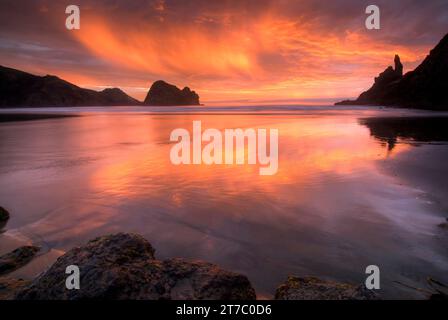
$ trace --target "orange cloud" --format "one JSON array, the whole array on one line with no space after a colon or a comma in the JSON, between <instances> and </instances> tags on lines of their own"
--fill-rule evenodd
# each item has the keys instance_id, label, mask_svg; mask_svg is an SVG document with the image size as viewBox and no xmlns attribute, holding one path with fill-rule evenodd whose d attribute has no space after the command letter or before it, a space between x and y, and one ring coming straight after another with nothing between
<instances>
[{"instance_id":1,"label":"orange cloud","mask_svg":"<svg viewBox=\"0 0 448 320\"><path fill-rule=\"evenodd\" d=\"M390 63L394 54L398 51L404 61L417 61L423 58L425 50L416 50L400 46L374 41L365 34L355 31L346 31L342 36L320 29L316 23L304 21L294 21L289 18L267 13L254 20L229 23L228 19L221 15L219 20L211 18L196 19L194 23L182 24L160 22L119 25L96 16L85 17L83 27L76 35L77 40L98 57L121 67L148 73L148 83L138 83L140 87L149 85L149 81L161 76L180 85L189 85L198 90L204 100L249 99L256 99L328 97L352 95L369 86L374 76ZM209 20L219 23L217 28L211 29L203 24ZM347 85L352 88L352 92L343 92ZM163 12L161 3L158 10Z\"/></svg>"},{"instance_id":2,"label":"orange cloud","mask_svg":"<svg viewBox=\"0 0 448 320\"><path fill-rule=\"evenodd\" d=\"M112 27L98 19L91 22L76 35L79 41L97 55L121 65L125 65L132 69L145 70L152 73L173 74L181 74L185 75L192 74L226 74L230 72L242 73L249 72L253 66L251 62L251 58L244 45L240 46L235 45L245 38L236 34L229 34L223 39L215 39L213 35L194 30L183 30L179 27L169 28L162 33L149 25L143 30L126 30L119 34L115 33Z\"/></svg>"},{"instance_id":3,"label":"orange cloud","mask_svg":"<svg viewBox=\"0 0 448 320\"><path fill-rule=\"evenodd\" d=\"M188 1L177 0L129 1L96 1L78 0L82 9L81 30L70 32L65 29L63 14L65 8L63 3L37 0L32 2L0 3L0 20L4 27L0 29L0 58L5 65L40 74L50 73L62 76L78 85L93 88L117 86L139 99L143 99L151 82L163 79L181 86L187 85L199 92L203 101L270 101L286 99L346 98L355 96L371 85L374 77L392 63L395 53L400 54L406 70L412 70L446 32L446 0L436 0L423 4L406 1L396 2L377 0L383 10L382 27L380 31L367 31L364 26L365 7L357 0L332 1L321 7L311 0L292 1L262 0Z\"/></svg>"}]
</instances>

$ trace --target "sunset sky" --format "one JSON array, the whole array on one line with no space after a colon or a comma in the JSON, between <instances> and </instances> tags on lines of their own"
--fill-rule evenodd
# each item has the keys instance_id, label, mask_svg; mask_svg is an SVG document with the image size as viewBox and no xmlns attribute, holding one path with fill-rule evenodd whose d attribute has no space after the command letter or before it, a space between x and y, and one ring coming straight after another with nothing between
<instances>
[{"instance_id":1,"label":"sunset sky","mask_svg":"<svg viewBox=\"0 0 448 320\"><path fill-rule=\"evenodd\" d=\"M40 75L53 74L80 86L100 90L106 87L119 87L132 96L143 101L152 82L162 79L180 87L188 86L198 92L203 103L231 103L326 104L344 98L354 97L371 85L374 77L392 63L396 52L401 56L406 72L415 68L448 30L448 0L383 1L343 0L323 1L301 0L201 0L107 1L1 0L0 5L0 64ZM78 32L65 29L65 6L76 3L81 8L81 28ZM381 10L381 30L367 30L363 24L366 18L365 9L368 4L377 4Z\"/></svg>"}]
</instances>

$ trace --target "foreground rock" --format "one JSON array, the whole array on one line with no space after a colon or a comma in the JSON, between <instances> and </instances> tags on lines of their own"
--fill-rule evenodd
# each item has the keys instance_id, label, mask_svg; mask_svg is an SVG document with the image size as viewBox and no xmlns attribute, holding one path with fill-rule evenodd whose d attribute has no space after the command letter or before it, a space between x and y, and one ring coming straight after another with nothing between
<instances>
[{"instance_id":1,"label":"foreground rock","mask_svg":"<svg viewBox=\"0 0 448 320\"><path fill-rule=\"evenodd\" d=\"M375 79L375 83L371 88L360 95L357 99L352 101L348 100L337 103L335 105L379 105L399 107L407 107L423 109L440 110L448 110L448 68L448 33L415 70L402 75L403 67L397 55L395 59L395 68L389 67Z\"/></svg>"},{"instance_id":2,"label":"foreground rock","mask_svg":"<svg viewBox=\"0 0 448 320\"><path fill-rule=\"evenodd\" d=\"M198 94L194 91L192 91L187 87L181 90L175 86L160 80L153 83L144 102L145 105L160 106L192 105L200 105Z\"/></svg>"},{"instance_id":3,"label":"foreground rock","mask_svg":"<svg viewBox=\"0 0 448 320\"><path fill-rule=\"evenodd\" d=\"M192 262L181 259L175 259L160 261L155 259L153 247L143 237L133 234L119 233L98 238L81 247L72 249L64 255L60 257L52 267L29 286L17 294L16 299L72 300L83 299L150 299L225 299L236 300L255 299L255 292L248 280L245 276L224 270L215 265L203 262ZM68 265L77 265L80 269L80 282L81 290L67 290L65 285L66 277L65 270Z\"/></svg>"},{"instance_id":4,"label":"foreground rock","mask_svg":"<svg viewBox=\"0 0 448 320\"><path fill-rule=\"evenodd\" d=\"M290 276L285 283L279 286L276 291L275 296L275 300L369 300L378 299L376 294L362 286L356 286L348 284L327 281L314 277L306 277L302 278Z\"/></svg>"},{"instance_id":5,"label":"foreground rock","mask_svg":"<svg viewBox=\"0 0 448 320\"><path fill-rule=\"evenodd\" d=\"M10 300L14 299L15 295L21 290L25 287L30 284L30 281L25 280L21 279L12 279L8 278L0 277L0 300Z\"/></svg>"},{"instance_id":6,"label":"foreground rock","mask_svg":"<svg viewBox=\"0 0 448 320\"><path fill-rule=\"evenodd\" d=\"M40 249L39 247L31 246L24 246L15 250L0 257L0 276L9 273L18 269L22 267L31 261L35 256Z\"/></svg>"}]
</instances>

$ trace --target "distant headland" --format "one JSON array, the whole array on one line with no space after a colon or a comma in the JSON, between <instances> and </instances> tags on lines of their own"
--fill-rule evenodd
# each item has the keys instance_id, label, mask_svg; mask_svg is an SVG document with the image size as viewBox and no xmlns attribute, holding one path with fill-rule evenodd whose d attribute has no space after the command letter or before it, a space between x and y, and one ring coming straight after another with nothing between
<instances>
[{"instance_id":1,"label":"distant headland","mask_svg":"<svg viewBox=\"0 0 448 320\"><path fill-rule=\"evenodd\" d=\"M190 90L190 88L186 87L181 90L177 87L173 85L167 83L164 81L161 80L154 82L149 91L145 100L144 101L144 105L170 106L177 105L200 105L199 99L199 95L194 91Z\"/></svg>"},{"instance_id":2,"label":"distant headland","mask_svg":"<svg viewBox=\"0 0 448 320\"><path fill-rule=\"evenodd\" d=\"M151 87L144 102L141 102L129 96L119 88L110 88L100 91L96 91L79 87L69 82L52 75L38 76L14 69L0 66L0 108L16 107L66 107L89 106L128 106L151 105L165 106L184 105L199 105L199 95L187 87L181 90L175 86L160 80L155 82Z\"/></svg>"},{"instance_id":3,"label":"distant headland","mask_svg":"<svg viewBox=\"0 0 448 320\"><path fill-rule=\"evenodd\" d=\"M448 110L448 33L416 69L403 75L403 66L398 55L395 56L395 67L390 66L376 78L372 87L363 93L355 100L347 100L336 103L336 105L375 105L433 110Z\"/></svg>"},{"instance_id":4,"label":"distant headland","mask_svg":"<svg viewBox=\"0 0 448 320\"><path fill-rule=\"evenodd\" d=\"M100 91L96 91L79 87L69 82L52 75L38 76L14 69L0 66L0 108L16 107L65 107L88 106L165 106L188 105L200 105L199 95L188 87L181 89L162 80L155 81L150 88L148 94L143 102L134 99L118 88L110 88ZM373 86L362 94L355 100L344 100L334 105L370 105L411 108L433 110L448 110L448 37L448 33L416 69L403 75L403 65L398 54L394 60L394 67L390 66L376 77Z\"/></svg>"}]
</instances>

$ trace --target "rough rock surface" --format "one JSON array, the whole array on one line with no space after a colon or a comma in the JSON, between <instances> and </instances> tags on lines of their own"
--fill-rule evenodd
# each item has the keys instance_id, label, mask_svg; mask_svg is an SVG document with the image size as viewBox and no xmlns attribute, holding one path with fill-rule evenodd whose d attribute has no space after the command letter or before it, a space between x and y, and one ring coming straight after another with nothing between
<instances>
[{"instance_id":1,"label":"rough rock surface","mask_svg":"<svg viewBox=\"0 0 448 320\"><path fill-rule=\"evenodd\" d=\"M200 105L198 94L194 91L192 91L187 87L181 90L175 86L167 83L161 80L160 80L153 83L144 102L145 105L162 106L189 105Z\"/></svg>"},{"instance_id":2,"label":"rough rock surface","mask_svg":"<svg viewBox=\"0 0 448 320\"><path fill-rule=\"evenodd\" d=\"M117 88L104 90L99 92L92 90L82 88L61 79L55 76L48 75L44 76L38 76L14 69L0 66L0 107L44 107L67 106L114 106L139 105L140 102L132 98Z\"/></svg>"},{"instance_id":3,"label":"rough rock surface","mask_svg":"<svg viewBox=\"0 0 448 320\"><path fill-rule=\"evenodd\" d=\"M74 248L59 258L49 270L33 281L31 285L17 294L16 299L74 300L81 299L179 299L255 299L255 292L247 278L242 275L220 269L218 266L203 262L192 262L181 259L174 259L159 261L154 258L154 250L148 241L140 236L133 234L119 233L98 238L79 248ZM65 284L66 279L65 268L70 265L77 265L80 269L80 290L67 290Z\"/></svg>"},{"instance_id":4,"label":"rough rock surface","mask_svg":"<svg viewBox=\"0 0 448 320\"><path fill-rule=\"evenodd\" d=\"M368 300L377 299L377 295L363 286L356 286L349 284L327 281L314 277L306 277L302 278L298 277L290 276L287 281L278 287L275 294L275 299L280 300Z\"/></svg>"},{"instance_id":5,"label":"rough rock surface","mask_svg":"<svg viewBox=\"0 0 448 320\"><path fill-rule=\"evenodd\" d=\"M15 298L16 293L28 285L29 285L30 281L25 280L21 279L13 279L2 277L0 277L0 300L11 300Z\"/></svg>"},{"instance_id":6,"label":"rough rock surface","mask_svg":"<svg viewBox=\"0 0 448 320\"><path fill-rule=\"evenodd\" d=\"M40 249L39 247L31 246L23 246L15 250L0 257L0 276L9 273L22 267L31 261L35 256Z\"/></svg>"},{"instance_id":7,"label":"rough rock surface","mask_svg":"<svg viewBox=\"0 0 448 320\"><path fill-rule=\"evenodd\" d=\"M338 105L377 105L437 110L448 110L448 77L448 33L416 69L401 76L403 67L399 59L395 58L395 68L389 67L375 79L375 83L370 89L363 93L355 100L347 100L335 104Z\"/></svg>"}]
</instances>

